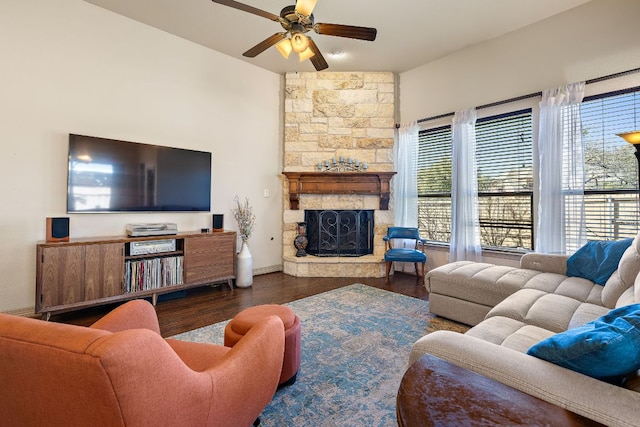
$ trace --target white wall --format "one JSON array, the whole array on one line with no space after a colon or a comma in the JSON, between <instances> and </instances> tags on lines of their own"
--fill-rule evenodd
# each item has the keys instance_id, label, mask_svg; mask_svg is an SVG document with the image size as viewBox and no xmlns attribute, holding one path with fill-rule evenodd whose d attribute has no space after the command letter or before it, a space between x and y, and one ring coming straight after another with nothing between
<instances>
[{"instance_id":1,"label":"white wall","mask_svg":"<svg viewBox=\"0 0 640 427\"><path fill-rule=\"evenodd\" d=\"M435 116L532 93L567 83L591 79L640 67L640 38L638 34L638 18L640 14L640 0L593 0L587 4L485 43L479 44L404 73L400 74L400 106L401 122L405 123L427 117ZM428 268L432 268L447 262L447 251L430 251ZM501 264L516 265L515 261L504 258L485 258L486 261ZM635 74L626 80L632 86L640 86L640 74Z\"/></svg>"},{"instance_id":2,"label":"white wall","mask_svg":"<svg viewBox=\"0 0 640 427\"><path fill-rule=\"evenodd\" d=\"M35 294L35 244L45 238L45 216L66 216L66 165L68 133L76 133L213 152L212 193L212 213L225 213L225 229L238 229L230 212L235 194L249 197L257 217L256 231L250 242L256 269L281 265L281 100L281 76L250 65L120 16L80 0L3 0L0 15L0 145L2 156L0 176L0 311L33 307ZM92 214L70 215L71 237L123 235L126 223L176 221L180 230L189 231L211 226L211 215L204 213L176 214ZM270 198L263 198L263 189L270 190Z\"/></svg>"},{"instance_id":3,"label":"white wall","mask_svg":"<svg viewBox=\"0 0 640 427\"><path fill-rule=\"evenodd\" d=\"M404 73L400 74L400 110L402 121L406 122L486 104L536 92L563 84L595 78L640 67L640 36L638 32L638 18L640 14L640 0L593 0L586 4L491 41L476 45Z\"/></svg>"}]
</instances>

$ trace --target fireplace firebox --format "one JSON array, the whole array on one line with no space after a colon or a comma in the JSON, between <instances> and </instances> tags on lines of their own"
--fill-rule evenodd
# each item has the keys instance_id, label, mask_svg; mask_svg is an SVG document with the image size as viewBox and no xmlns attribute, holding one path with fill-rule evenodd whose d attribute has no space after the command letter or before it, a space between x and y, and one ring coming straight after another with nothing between
<instances>
[{"instance_id":1,"label":"fireplace firebox","mask_svg":"<svg viewBox=\"0 0 640 427\"><path fill-rule=\"evenodd\" d=\"M373 253L374 243L374 210L305 210L306 231L308 242L306 252L311 255L322 256L334 256L357 257Z\"/></svg>"}]
</instances>

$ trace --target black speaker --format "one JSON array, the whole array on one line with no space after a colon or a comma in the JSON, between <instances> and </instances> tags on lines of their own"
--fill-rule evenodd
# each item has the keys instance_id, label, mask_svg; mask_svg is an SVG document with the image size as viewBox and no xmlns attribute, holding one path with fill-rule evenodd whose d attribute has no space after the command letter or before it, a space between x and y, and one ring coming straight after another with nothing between
<instances>
[{"instance_id":1,"label":"black speaker","mask_svg":"<svg viewBox=\"0 0 640 427\"><path fill-rule=\"evenodd\" d=\"M215 232L219 232L223 231L224 226L223 225L224 219L223 221L224 215L222 214L213 214L212 225L212 231Z\"/></svg>"},{"instance_id":2,"label":"black speaker","mask_svg":"<svg viewBox=\"0 0 640 427\"><path fill-rule=\"evenodd\" d=\"M46 242L65 242L69 241L69 217L47 217L46 220Z\"/></svg>"}]
</instances>

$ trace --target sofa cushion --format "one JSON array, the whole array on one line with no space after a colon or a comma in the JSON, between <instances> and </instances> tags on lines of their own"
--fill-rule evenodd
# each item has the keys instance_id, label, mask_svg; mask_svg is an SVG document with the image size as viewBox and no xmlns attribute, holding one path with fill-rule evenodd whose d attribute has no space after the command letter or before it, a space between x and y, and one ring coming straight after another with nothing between
<instances>
[{"instance_id":1,"label":"sofa cushion","mask_svg":"<svg viewBox=\"0 0 640 427\"><path fill-rule=\"evenodd\" d=\"M571 277L550 273L541 273L529 281L524 288L527 289L533 289L543 291L547 293L561 295L583 302L587 302L601 305L601 295L603 290L602 286L596 285L592 282L586 279L575 277Z\"/></svg>"},{"instance_id":2,"label":"sofa cushion","mask_svg":"<svg viewBox=\"0 0 640 427\"><path fill-rule=\"evenodd\" d=\"M532 346L526 353L595 378L602 379L614 378L631 373L640 369L640 304L634 304L613 310L596 320L579 327L568 330L550 337Z\"/></svg>"},{"instance_id":3,"label":"sofa cushion","mask_svg":"<svg viewBox=\"0 0 640 427\"><path fill-rule=\"evenodd\" d=\"M505 317L498 316L489 318L467 331L465 334L471 336L524 353L533 345L553 335L554 332Z\"/></svg>"},{"instance_id":4,"label":"sofa cushion","mask_svg":"<svg viewBox=\"0 0 640 427\"><path fill-rule=\"evenodd\" d=\"M457 261L439 267L428 272L425 279L426 286L429 292L448 296L492 307L509 295L520 289L532 275L540 274L531 270L523 270L511 267L468 261Z\"/></svg>"},{"instance_id":5,"label":"sofa cushion","mask_svg":"<svg viewBox=\"0 0 640 427\"><path fill-rule=\"evenodd\" d=\"M640 240L637 236L621 257L617 270L614 272L605 285L602 291L602 304L607 307L613 308L635 302L633 301L621 304L618 300L625 292L628 289L632 287L636 278L640 272Z\"/></svg>"},{"instance_id":6,"label":"sofa cushion","mask_svg":"<svg viewBox=\"0 0 640 427\"><path fill-rule=\"evenodd\" d=\"M626 249L631 245L632 238L615 241L589 241L572 255L567 261L567 276L574 277L581 277L589 280L597 284L604 285L617 268L621 258Z\"/></svg>"},{"instance_id":7,"label":"sofa cushion","mask_svg":"<svg viewBox=\"0 0 640 427\"><path fill-rule=\"evenodd\" d=\"M582 326L587 323L591 322L607 314L611 309L602 306L593 304L585 303L581 303L576 310L575 310L567 327L567 329L571 329L577 327Z\"/></svg>"},{"instance_id":8,"label":"sofa cushion","mask_svg":"<svg viewBox=\"0 0 640 427\"><path fill-rule=\"evenodd\" d=\"M571 327L580 325L595 319L609 311L607 308L587 302L592 292L588 292L589 287L602 289L603 288L584 279L569 278L575 280L582 280L588 288L581 291L581 299L575 299L576 295L568 296L556 293L550 293L537 289L523 289L510 296L490 310L485 319L498 316L507 317L519 321L525 324L536 326L556 333L565 331ZM585 282L590 283L588 287Z\"/></svg>"},{"instance_id":9,"label":"sofa cushion","mask_svg":"<svg viewBox=\"0 0 640 427\"><path fill-rule=\"evenodd\" d=\"M581 303L580 301L560 295L550 294L542 291L530 289L524 289L517 292L506 299L495 307L488 313L487 318L498 316L507 317L532 325L547 329L553 332L561 332L567 329L573 315Z\"/></svg>"},{"instance_id":10,"label":"sofa cushion","mask_svg":"<svg viewBox=\"0 0 640 427\"><path fill-rule=\"evenodd\" d=\"M640 302L635 299L635 290L633 285L632 287L628 288L619 298L616 302L615 308L617 308L628 305L638 302Z\"/></svg>"}]
</instances>

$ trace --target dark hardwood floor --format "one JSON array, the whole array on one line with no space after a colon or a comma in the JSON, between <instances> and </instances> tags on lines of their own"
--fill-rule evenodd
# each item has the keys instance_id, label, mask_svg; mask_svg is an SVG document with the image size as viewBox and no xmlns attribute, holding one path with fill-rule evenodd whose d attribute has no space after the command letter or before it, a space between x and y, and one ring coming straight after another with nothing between
<instances>
[{"instance_id":1,"label":"dark hardwood floor","mask_svg":"<svg viewBox=\"0 0 640 427\"><path fill-rule=\"evenodd\" d=\"M310 278L294 277L278 272L254 277L253 285L247 289L235 288L231 291L226 284L197 288L185 291L185 296L178 298L159 300L156 307L162 335L166 337L229 319L245 308L260 304L282 304L355 283L359 283L421 299L428 300L428 294L421 279L413 275L402 273L395 273L387 284L385 278ZM55 315L51 317L52 321L88 326L115 307L115 305L104 306Z\"/></svg>"}]
</instances>

